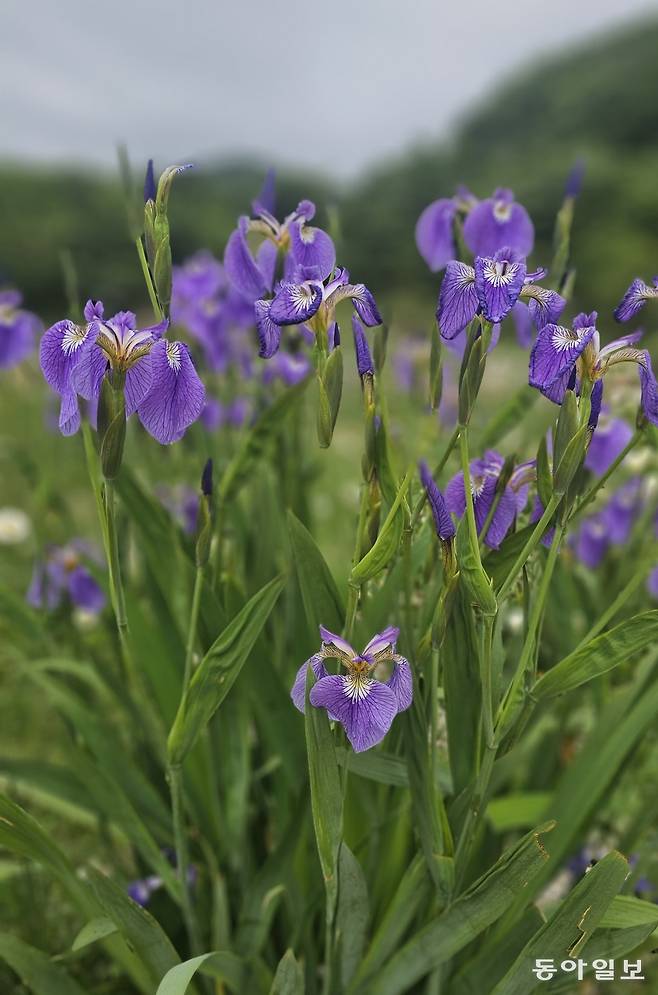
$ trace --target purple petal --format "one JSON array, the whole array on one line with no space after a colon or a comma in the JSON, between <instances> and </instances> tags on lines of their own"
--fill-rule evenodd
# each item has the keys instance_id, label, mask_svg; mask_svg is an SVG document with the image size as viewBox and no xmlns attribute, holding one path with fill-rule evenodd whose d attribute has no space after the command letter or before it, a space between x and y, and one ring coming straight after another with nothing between
<instances>
[{"instance_id":1,"label":"purple petal","mask_svg":"<svg viewBox=\"0 0 658 995\"><path fill-rule=\"evenodd\" d=\"M575 553L578 559L586 566L593 569L599 565L605 555L608 545L608 539L607 530L604 524L598 516L593 516L584 521L575 539Z\"/></svg>"},{"instance_id":2,"label":"purple petal","mask_svg":"<svg viewBox=\"0 0 658 995\"><path fill-rule=\"evenodd\" d=\"M41 324L36 316L28 312L20 311L15 311L5 319L0 319L0 368L10 368L20 363L33 351L36 337L42 329Z\"/></svg>"},{"instance_id":3,"label":"purple petal","mask_svg":"<svg viewBox=\"0 0 658 995\"><path fill-rule=\"evenodd\" d=\"M397 697L390 687L371 678L358 679L350 675L343 676L327 676L314 685L310 693L310 703L316 707L323 707L343 725L348 738L355 752L362 752L374 746L382 740L388 731L398 710Z\"/></svg>"},{"instance_id":4,"label":"purple petal","mask_svg":"<svg viewBox=\"0 0 658 995\"><path fill-rule=\"evenodd\" d=\"M291 225L289 231L291 243L290 251L296 264L302 267L307 279L323 280L330 275L334 268L336 259L334 244L330 236L321 229L312 226L306 225L300 220Z\"/></svg>"},{"instance_id":5,"label":"purple petal","mask_svg":"<svg viewBox=\"0 0 658 995\"><path fill-rule=\"evenodd\" d=\"M445 267L450 260L454 260L456 255L453 227L457 206L453 199L439 199L424 209L417 222L415 232L416 245L420 254L432 272L437 272Z\"/></svg>"},{"instance_id":6,"label":"purple petal","mask_svg":"<svg viewBox=\"0 0 658 995\"><path fill-rule=\"evenodd\" d=\"M541 329L545 325L549 323L556 323L566 306L566 299L554 291L532 285L531 287L524 289L533 292L527 294L523 291L521 296L529 296L528 308L537 329Z\"/></svg>"},{"instance_id":7,"label":"purple petal","mask_svg":"<svg viewBox=\"0 0 658 995\"><path fill-rule=\"evenodd\" d=\"M274 214L275 209L276 191L276 172L273 168L269 168L266 174L260 191L257 197L253 200L251 205L253 213L256 215L263 213Z\"/></svg>"},{"instance_id":8,"label":"purple petal","mask_svg":"<svg viewBox=\"0 0 658 995\"><path fill-rule=\"evenodd\" d=\"M652 367L651 359L648 351L643 351L643 360L638 364L641 387L641 403L642 409L647 419L654 425L658 425L658 385Z\"/></svg>"},{"instance_id":9,"label":"purple petal","mask_svg":"<svg viewBox=\"0 0 658 995\"><path fill-rule=\"evenodd\" d=\"M316 282L308 282L297 284L284 282L280 284L276 294L270 305L269 315L271 320L279 325L300 324L313 317L321 305L323 297L323 289L321 284Z\"/></svg>"},{"instance_id":10,"label":"purple petal","mask_svg":"<svg viewBox=\"0 0 658 995\"><path fill-rule=\"evenodd\" d=\"M84 317L87 322L91 322L97 319L102 320L104 313L104 305L102 301L94 301L90 299L86 303L84 309Z\"/></svg>"},{"instance_id":11,"label":"purple petal","mask_svg":"<svg viewBox=\"0 0 658 995\"><path fill-rule=\"evenodd\" d=\"M466 501L463 472L459 471L448 483L445 489L445 502L448 512L455 514L459 519L463 516L466 506Z\"/></svg>"},{"instance_id":12,"label":"purple petal","mask_svg":"<svg viewBox=\"0 0 658 995\"><path fill-rule=\"evenodd\" d=\"M536 495L534 500L533 509L530 518L530 524L535 524L540 521L545 509L538 495ZM541 540L542 544L546 547L550 547L553 540L555 529L554 527L548 527L544 533Z\"/></svg>"},{"instance_id":13,"label":"purple petal","mask_svg":"<svg viewBox=\"0 0 658 995\"><path fill-rule=\"evenodd\" d=\"M382 324L382 319L377 307L375 300L372 294L364 284L355 284L352 288L352 293L351 295L354 308L362 322L368 327L374 327Z\"/></svg>"},{"instance_id":14,"label":"purple petal","mask_svg":"<svg viewBox=\"0 0 658 995\"><path fill-rule=\"evenodd\" d=\"M585 467L598 475L604 474L623 450L633 435L633 430L628 423L620 419L612 418L598 426L592 437L585 460Z\"/></svg>"},{"instance_id":15,"label":"purple petal","mask_svg":"<svg viewBox=\"0 0 658 995\"><path fill-rule=\"evenodd\" d=\"M531 352L529 370L529 384L559 403L563 394L570 376L579 357L596 332L595 326L570 329L554 324L549 324L539 330L536 341ZM549 392L555 386L557 391Z\"/></svg>"},{"instance_id":16,"label":"purple petal","mask_svg":"<svg viewBox=\"0 0 658 995\"><path fill-rule=\"evenodd\" d=\"M321 654L316 654L304 662L298 671L290 693L293 703L298 710L303 713L305 709L305 693L307 672L309 663L312 667L317 682L328 675L323 662L323 658Z\"/></svg>"},{"instance_id":17,"label":"purple petal","mask_svg":"<svg viewBox=\"0 0 658 995\"><path fill-rule=\"evenodd\" d=\"M71 374L80 358L80 349L87 338L88 328L78 326L68 320L63 320L52 326L43 335L40 346L40 362L43 375L50 386L60 393L70 389Z\"/></svg>"},{"instance_id":18,"label":"purple petal","mask_svg":"<svg viewBox=\"0 0 658 995\"><path fill-rule=\"evenodd\" d=\"M509 313L516 302L523 287L526 273L526 266L522 261L511 258L504 248L492 258L477 256L474 263L475 273L475 287L481 309L488 320L494 323L502 321Z\"/></svg>"},{"instance_id":19,"label":"purple petal","mask_svg":"<svg viewBox=\"0 0 658 995\"><path fill-rule=\"evenodd\" d=\"M399 636L399 628L394 626L388 626L386 629L372 637L364 649L362 655L365 658L369 659L385 651L394 651L396 642Z\"/></svg>"},{"instance_id":20,"label":"purple petal","mask_svg":"<svg viewBox=\"0 0 658 995\"><path fill-rule=\"evenodd\" d=\"M152 366L152 389L139 406L138 415L145 428L158 441L165 444L178 440L189 426L201 415L205 400L205 389L196 372L187 348L183 343L160 340L153 345L150 355Z\"/></svg>"},{"instance_id":21,"label":"purple petal","mask_svg":"<svg viewBox=\"0 0 658 995\"><path fill-rule=\"evenodd\" d=\"M636 278L631 283L620 303L614 312L614 316L618 322L625 322L633 318L649 299L658 297L658 287L654 279L654 287L650 286L640 279Z\"/></svg>"},{"instance_id":22,"label":"purple petal","mask_svg":"<svg viewBox=\"0 0 658 995\"><path fill-rule=\"evenodd\" d=\"M79 359L72 373L71 382L78 394L88 400L99 396L102 379L108 367L108 357L96 343L94 331L92 326L90 335L79 351Z\"/></svg>"},{"instance_id":23,"label":"purple petal","mask_svg":"<svg viewBox=\"0 0 658 995\"><path fill-rule=\"evenodd\" d=\"M593 432L598 424L602 404L603 392L603 380L599 379L594 383L590 398L590 412L588 420L588 426Z\"/></svg>"},{"instance_id":24,"label":"purple petal","mask_svg":"<svg viewBox=\"0 0 658 995\"><path fill-rule=\"evenodd\" d=\"M327 646L336 648L342 653L352 658L357 655L351 645L340 636L331 632L320 624L319 629L322 642Z\"/></svg>"},{"instance_id":25,"label":"purple petal","mask_svg":"<svg viewBox=\"0 0 658 995\"><path fill-rule=\"evenodd\" d=\"M500 496L484 540L487 546L494 549L498 548L504 539L513 523L517 513L517 500L511 488L507 487ZM488 515L496 496L497 478L487 477L480 491L474 498L474 510L478 534L480 534L484 526Z\"/></svg>"},{"instance_id":26,"label":"purple petal","mask_svg":"<svg viewBox=\"0 0 658 995\"><path fill-rule=\"evenodd\" d=\"M454 537L456 531L445 501L431 474L428 465L424 460L419 464L420 476L432 511L437 535L440 539L445 541Z\"/></svg>"},{"instance_id":27,"label":"purple petal","mask_svg":"<svg viewBox=\"0 0 658 995\"><path fill-rule=\"evenodd\" d=\"M534 244L534 226L525 208L513 201L513 194L506 190L497 190L493 196L476 204L469 213L464 223L463 233L465 243L474 255L491 256L504 247L509 247L524 256L529 256Z\"/></svg>"},{"instance_id":28,"label":"purple petal","mask_svg":"<svg viewBox=\"0 0 658 995\"><path fill-rule=\"evenodd\" d=\"M126 415L128 416L135 412L148 395L153 383L152 359L150 353L140 358L135 364L127 370L125 382L125 393Z\"/></svg>"},{"instance_id":29,"label":"purple petal","mask_svg":"<svg viewBox=\"0 0 658 995\"><path fill-rule=\"evenodd\" d=\"M59 426L61 433L65 436L69 436L74 434L79 430L81 421L80 413L77 396L74 390L70 389L64 391L61 396L61 402L59 418Z\"/></svg>"},{"instance_id":30,"label":"purple petal","mask_svg":"<svg viewBox=\"0 0 658 995\"><path fill-rule=\"evenodd\" d=\"M647 579L647 589L652 597L658 599L658 567L655 567L650 573Z\"/></svg>"},{"instance_id":31,"label":"purple petal","mask_svg":"<svg viewBox=\"0 0 658 995\"><path fill-rule=\"evenodd\" d=\"M360 377L374 373L374 365L367 338L360 322L355 314L352 317L352 325L355 348L357 368Z\"/></svg>"},{"instance_id":32,"label":"purple petal","mask_svg":"<svg viewBox=\"0 0 658 995\"><path fill-rule=\"evenodd\" d=\"M230 236L226 246L224 258L224 265L227 276L236 289L251 301L263 295L268 290L267 281L252 254L247 241L247 235L249 223L248 218L244 217L239 218L238 228L234 230Z\"/></svg>"},{"instance_id":33,"label":"purple petal","mask_svg":"<svg viewBox=\"0 0 658 995\"><path fill-rule=\"evenodd\" d=\"M475 272L473 268L459 261L451 261L447 265L440 292L436 316L442 336L447 339L452 339L472 321L476 314L479 306L477 293L475 287Z\"/></svg>"},{"instance_id":34,"label":"purple petal","mask_svg":"<svg viewBox=\"0 0 658 995\"><path fill-rule=\"evenodd\" d=\"M270 315L271 301L267 300L257 300L254 305L254 310L259 342L259 356L262 358L271 358L279 349L281 334L281 330L279 325L272 321Z\"/></svg>"},{"instance_id":35,"label":"purple petal","mask_svg":"<svg viewBox=\"0 0 658 995\"><path fill-rule=\"evenodd\" d=\"M82 566L77 566L68 574L68 589L71 600L76 606L93 613L97 613L103 610L106 601L104 593L92 575Z\"/></svg>"},{"instance_id":36,"label":"purple petal","mask_svg":"<svg viewBox=\"0 0 658 995\"><path fill-rule=\"evenodd\" d=\"M391 676L386 684L394 693L397 703L398 712L404 711L412 705L413 695L413 683L411 671L408 662L404 657L398 656Z\"/></svg>"},{"instance_id":37,"label":"purple petal","mask_svg":"<svg viewBox=\"0 0 658 995\"><path fill-rule=\"evenodd\" d=\"M511 316L515 326L517 340L520 346L524 348L528 348L532 345L533 339L533 317L527 305L520 300L512 307Z\"/></svg>"}]
</instances>

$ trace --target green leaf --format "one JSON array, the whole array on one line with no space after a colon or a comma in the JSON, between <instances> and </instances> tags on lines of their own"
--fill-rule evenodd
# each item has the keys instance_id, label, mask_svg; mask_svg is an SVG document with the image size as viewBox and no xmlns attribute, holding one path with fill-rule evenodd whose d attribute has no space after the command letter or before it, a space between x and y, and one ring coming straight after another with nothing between
<instances>
[{"instance_id":1,"label":"green leaf","mask_svg":"<svg viewBox=\"0 0 658 995\"><path fill-rule=\"evenodd\" d=\"M270 990L270 995L304 995L304 976L302 967L296 960L292 950L288 949L279 962L272 986Z\"/></svg>"},{"instance_id":2,"label":"green leaf","mask_svg":"<svg viewBox=\"0 0 658 995\"><path fill-rule=\"evenodd\" d=\"M264 456L270 444L283 429L288 416L300 401L310 381L310 377L287 390L270 406L262 413L246 435L240 448L228 465L218 487L218 499L220 506L232 499L239 489L249 478L254 464Z\"/></svg>"},{"instance_id":3,"label":"green leaf","mask_svg":"<svg viewBox=\"0 0 658 995\"><path fill-rule=\"evenodd\" d=\"M225 951L215 951L206 953L188 960L169 969L158 986L156 995L184 995L194 975L198 971L211 976L217 980L224 983L238 995L244 991L244 966L242 961L232 953Z\"/></svg>"},{"instance_id":4,"label":"green leaf","mask_svg":"<svg viewBox=\"0 0 658 995\"><path fill-rule=\"evenodd\" d=\"M106 917L112 920L130 948L134 951L149 972L154 985L174 966L179 962L179 957L171 942L156 920L143 908L131 900L124 890L111 880L92 867L86 872L91 889Z\"/></svg>"},{"instance_id":5,"label":"green leaf","mask_svg":"<svg viewBox=\"0 0 658 995\"><path fill-rule=\"evenodd\" d=\"M551 800L551 792L522 792L495 798L489 802L486 812L486 818L497 833L507 832L513 829L524 829L536 824L543 817Z\"/></svg>"},{"instance_id":6,"label":"green leaf","mask_svg":"<svg viewBox=\"0 0 658 995\"><path fill-rule=\"evenodd\" d=\"M436 410L439 406L441 399L443 378L442 361L442 349L441 338L437 324L433 323L431 334L430 369L429 396L429 402L432 410Z\"/></svg>"},{"instance_id":7,"label":"green leaf","mask_svg":"<svg viewBox=\"0 0 658 995\"><path fill-rule=\"evenodd\" d=\"M105 916L101 916L93 919L87 923L79 932L75 938L71 946L71 951L78 951L104 938L117 932L117 926L113 920Z\"/></svg>"},{"instance_id":8,"label":"green leaf","mask_svg":"<svg viewBox=\"0 0 658 995\"><path fill-rule=\"evenodd\" d=\"M553 492L552 475L548 455L546 436L542 435L538 448L536 462L537 488L540 500L545 509L548 505Z\"/></svg>"},{"instance_id":9,"label":"green leaf","mask_svg":"<svg viewBox=\"0 0 658 995\"><path fill-rule=\"evenodd\" d=\"M565 693L609 671L632 658L636 654L653 644L658 636L658 610L651 610L625 620L610 630L598 636L566 657L546 673L537 681L532 690L532 696L540 700Z\"/></svg>"},{"instance_id":10,"label":"green leaf","mask_svg":"<svg viewBox=\"0 0 658 995\"><path fill-rule=\"evenodd\" d=\"M338 901L336 915L335 940L339 955L340 975L343 988L348 985L355 973L363 954L369 917L368 886L361 866L347 845L343 842L340 847L338 867Z\"/></svg>"},{"instance_id":11,"label":"green leaf","mask_svg":"<svg viewBox=\"0 0 658 995\"><path fill-rule=\"evenodd\" d=\"M53 962L46 954L9 934L0 934L0 956L20 978L24 985L30 988L34 995L85 995L85 990L60 965Z\"/></svg>"},{"instance_id":12,"label":"green leaf","mask_svg":"<svg viewBox=\"0 0 658 995\"><path fill-rule=\"evenodd\" d=\"M208 651L192 677L186 698L182 701L169 737L168 748L171 763L180 763L194 745L214 713L225 699L251 652L284 586L284 578L275 578L248 601L243 608L218 637Z\"/></svg>"},{"instance_id":13,"label":"green leaf","mask_svg":"<svg viewBox=\"0 0 658 995\"><path fill-rule=\"evenodd\" d=\"M551 959L559 961L567 957L579 957L585 945L601 922L606 911L621 888L628 873L628 864L622 855L613 851L596 864L571 892L546 924L539 929L523 949L512 966L493 991L492 995L527 995L532 968L538 958Z\"/></svg>"},{"instance_id":14,"label":"green leaf","mask_svg":"<svg viewBox=\"0 0 658 995\"><path fill-rule=\"evenodd\" d=\"M483 615L495 616L498 608L491 581L482 565L478 550L472 548L468 526L467 516L464 515L457 529L456 542L456 555L461 578L468 597L471 603L476 606Z\"/></svg>"},{"instance_id":15,"label":"green leaf","mask_svg":"<svg viewBox=\"0 0 658 995\"><path fill-rule=\"evenodd\" d=\"M315 639L320 623L333 632L342 632L345 611L343 603L330 570L312 536L290 509L287 516L292 555L297 576L305 613L311 633Z\"/></svg>"},{"instance_id":16,"label":"green leaf","mask_svg":"<svg viewBox=\"0 0 658 995\"><path fill-rule=\"evenodd\" d=\"M327 918L330 923L333 919L338 891L337 872L338 855L342 837L342 815L343 799L333 737L327 712L324 708L313 708L309 702L309 692L316 680L310 665L307 669L306 686L305 729L311 796L311 807L317 847L325 884L327 903Z\"/></svg>"},{"instance_id":17,"label":"green leaf","mask_svg":"<svg viewBox=\"0 0 658 995\"><path fill-rule=\"evenodd\" d=\"M502 936L488 934L486 940L466 962L451 981L450 995L480 995L493 987L506 973L528 941L544 923L544 918L535 906L529 906L523 913Z\"/></svg>"},{"instance_id":18,"label":"green leaf","mask_svg":"<svg viewBox=\"0 0 658 995\"><path fill-rule=\"evenodd\" d=\"M411 481L413 470L409 469L397 492L395 499L373 546L353 568L350 575L350 584L359 586L376 575L383 570L395 555L399 546L404 516L401 506Z\"/></svg>"},{"instance_id":19,"label":"green leaf","mask_svg":"<svg viewBox=\"0 0 658 995\"><path fill-rule=\"evenodd\" d=\"M570 443L579 430L579 419L578 404L574 390L566 390L560 408L556 427L555 427L553 448L555 468L559 467Z\"/></svg>"},{"instance_id":20,"label":"green leaf","mask_svg":"<svg viewBox=\"0 0 658 995\"><path fill-rule=\"evenodd\" d=\"M337 747L336 752L338 762L341 767L348 768L350 773L366 779L396 787L409 787L409 780L406 763L403 758L380 751L367 751L363 753L356 754L344 747Z\"/></svg>"},{"instance_id":21,"label":"green leaf","mask_svg":"<svg viewBox=\"0 0 658 995\"><path fill-rule=\"evenodd\" d=\"M327 448L331 443L341 401L343 381L343 371L342 348L338 346L332 350L321 372L318 376L318 401L317 424L318 438L321 446Z\"/></svg>"},{"instance_id":22,"label":"green leaf","mask_svg":"<svg viewBox=\"0 0 658 995\"><path fill-rule=\"evenodd\" d=\"M588 425L583 425L567 445L563 456L559 463L554 462L554 491L556 495L564 495L580 466L584 457L585 447L590 431Z\"/></svg>"},{"instance_id":23,"label":"green leaf","mask_svg":"<svg viewBox=\"0 0 658 995\"><path fill-rule=\"evenodd\" d=\"M622 929L647 925L658 926L658 906L654 903L645 901L628 895L616 895L606 911L600 923L600 928L615 929Z\"/></svg>"},{"instance_id":24,"label":"green leaf","mask_svg":"<svg viewBox=\"0 0 658 995\"><path fill-rule=\"evenodd\" d=\"M409 941L387 962L381 965L378 973L355 986L349 995L402 995L410 990L415 983L449 959L507 911L511 902L524 892L529 880L536 875L548 858L539 836L551 827L545 826L527 835L503 855L493 867L439 916L432 920Z\"/></svg>"},{"instance_id":25,"label":"green leaf","mask_svg":"<svg viewBox=\"0 0 658 995\"><path fill-rule=\"evenodd\" d=\"M527 416L528 411L535 404L540 392L526 384L521 387L499 406L493 416L488 420L487 425L482 435L478 437L478 446L480 450L493 447L511 431L516 428Z\"/></svg>"}]
</instances>

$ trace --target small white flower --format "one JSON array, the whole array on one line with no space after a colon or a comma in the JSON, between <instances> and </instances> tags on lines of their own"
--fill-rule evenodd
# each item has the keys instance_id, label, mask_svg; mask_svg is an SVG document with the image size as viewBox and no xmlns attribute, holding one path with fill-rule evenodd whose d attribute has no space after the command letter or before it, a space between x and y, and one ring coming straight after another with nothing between
<instances>
[{"instance_id":1,"label":"small white flower","mask_svg":"<svg viewBox=\"0 0 658 995\"><path fill-rule=\"evenodd\" d=\"M32 527L30 519L21 509L10 507L0 508L0 545L14 545L19 544L27 540L30 536L32 531Z\"/></svg>"}]
</instances>

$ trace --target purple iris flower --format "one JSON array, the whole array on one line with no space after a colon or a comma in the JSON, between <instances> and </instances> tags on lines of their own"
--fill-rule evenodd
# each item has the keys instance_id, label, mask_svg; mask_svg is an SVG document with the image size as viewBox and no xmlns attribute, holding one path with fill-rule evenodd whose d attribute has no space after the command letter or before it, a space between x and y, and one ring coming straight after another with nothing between
<instances>
[{"instance_id":1,"label":"purple iris flower","mask_svg":"<svg viewBox=\"0 0 658 995\"><path fill-rule=\"evenodd\" d=\"M501 249L510 248L523 256L529 255L534 245L534 228L527 212L520 204L515 203L512 191L504 189L497 189L491 197L479 202L469 191L462 188L453 198L441 198L428 205L421 214L416 225L415 236L418 251L432 272L441 271L457 254L454 233L455 219L460 212L466 215L463 229L464 239L468 248L476 255L493 256Z\"/></svg>"},{"instance_id":2,"label":"purple iris flower","mask_svg":"<svg viewBox=\"0 0 658 995\"><path fill-rule=\"evenodd\" d=\"M600 513L600 518L606 529L609 543L615 545L623 545L628 541L634 522L643 505L642 490L642 480L637 477L628 481L617 490Z\"/></svg>"},{"instance_id":3,"label":"purple iris flower","mask_svg":"<svg viewBox=\"0 0 658 995\"><path fill-rule=\"evenodd\" d=\"M576 556L584 565L592 569L598 567L603 559L609 546L609 539L606 524L599 513L585 519L573 539L573 543Z\"/></svg>"},{"instance_id":4,"label":"purple iris flower","mask_svg":"<svg viewBox=\"0 0 658 995\"><path fill-rule=\"evenodd\" d=\"M510 247L497 250L492 256L476 256L474 266L455 260L448 263L441 287L436 315L442 337L453 340L480 313L493 324L500 322L509 314L520 300L527 300L530 316L538 329L547 323L556 320L566 304L565 300L554 291L539 286L534 282L547 274L543 269L528 274L524 257Z\"/></svg>"},{"instance_id":5,"label":"purple iris flower","mask_svg":"<svg viewBox=\"0 0 658 995\"><path fill-rule=\"evenodd\" d=\"M214 372L224 372L231 366L237 366L245 377L252 375L252 332L255 322L252 304L231 285L221 263L205 250L193 256L181 266L174 267L171 309L172 322L183 325L201 346L207 366Z\"/></svg>"},{"instance_id":6,"label":"purple iris flower","mask_svg":"<svg viewBox=\"0 0 658 995\"><path fill-rule=\"evenodd\" d=\"M374 364L366 335L362 325L355 313L352 317L352 323L357 370L360 377L374 374Z\"/></svg>"},{"instance_id":7,"label":"purple iris flower","mask_svg":"<svg viewBox=\"0 0 658 995\"><path fill-rule=\"evenodd\" d=\"M43 327L36 315L21 309L22 297L19 291L9 289L0 291L0 368L9 368L18 364L33 351L37 337L41 332Z\"/></svg>"},{"instance_id":8,"label":"purple iris flower","mask_svg":"<svg viewBox=\"0 0 658 995\"><path fill-rule=\"evenodd\" d=\"M272 290L278 251L284 252L284 278L289 279L292 273L301 270L303 279L325 280L335 266L335 248L329 235L321 229L309 224L315 214L315 205L309 200L301 201L293 212L280 223L260 199L253 204L257 216L253 220L243 215L227 241L224 258L225 271L236 290L252 303ZM262 237L260 244L254 254L248 240L249 235Z\"/></svg>"},{"instance_id":9,"label":"purple iris flower","mask_svg":"<svg viewBox=\"0 0 658 995\"><path fill-rule=\"evenodd\" d=\"M85 559L97 559L94 549L83 540L73 540L64 546L53 546L48 549L44 558L36 564L31 582L26 597L29 604L36 608L53 611L68 597L73 606L84 610L92 614L99 614L103 609L106 602L105 594L85 565Z\"/></svg>"},{"instance_id":10,"label":"purple iris flower","mask_svg":"<svg viewBox=\"0 0 658 995\"><path fill-rule=\"evenodd\" d=\"M310 691L310 703L315 707L322 707L327 710L331 719L341 723L355 752L365 751L379 743L387 733L396 715L412 704L412 675L407 660L395 652L399 629L390 627L375 635L360 655L341 637L320 626L322 644L319 652L315 654L300 667L291 691L292 701L300 711L304 711L307 667L311 665L317 681ZM323 664L326 658L336 658L347 671L344 675L330 675ZM375 669L393 663L392 673L387 681L381 681L370 675Z\"/></svg>"},{"instance_id":11,"label":"purple iris flower","mask_svg":"<svg viewBox=\"0 0 658 995\"><path fill-rule=\"evenodd\" d=\"M508 247L522 256L528 256L534 247L534 226L525 208L514 201L513 191L499 187L492 196L478 203L471 209L464 223L463 236L467 246L475 256L494 256L500 250Z\"/></svg>"},{"instance_id":12,"label":"purple iris flower","mask_svg":"<svg viewBox=\"0 0 658 995\"><path fill-rule=\"evenodd\" d=\"M626 322L635 316L644 306L648 300L658 298L658 275L652 279L652 285L649 285L639 278L634 279L625 293L620 303L614 312L614 316L618 322Z\"/></svg>"},{"instance_id":13,"label":"purple iris flower","mask_svg":"<svg viewBox=\"0 0 658 995\"><path fill-rule=\"evenodd\" d=\"M555 403L561 403L567 388L586 377L593 383L593 403L600 409L603 387L596 387L611 367L622 362L634 362L638 365L641 388L641 405L647 419L658 426L658 388L648 351L636 349L635 344L643 334L639 332L617 339L602 348L596 327L597 311L590 314L581 313L573 320L571 329L550 323L540 329L530 356L529 383Z\"/></svg>"},{"instance_id":14,"label":"purple iris flower","mask_svg":"<svg viewBox=\"0 0 658 995\"><path fill-rule=\"evenodd\" d=\"M259 356L269 358L276 353L279 347L282 327L290 325L303 325L308 322L314 327L322 327L329 332L335 324L335 307L341 301L350 298L357 315L366 326L371 327L381 324L382 320L372 293L362 283L350 284L348 270L339 267L328 280L323 281L316 279L304 279L300 282L281 281L275 289L274 297L270 300L258 300L255 304L256 320L260 344ZM299 269L294 280L298 281L301 274Z\"/></svg>"},{"instance_id":15,"label":"purple iris flower","mask_svg":"<svg viewBox=\"0 0 658 995\"><path fill-rule=\"evenodd\" d=\"M495 549L499 547L512 525L516 517L524 508L527 503L529 484L534 477L534 460L517 465L501 494L484 539L487 546ZM476 459L470 462L470 483L478 534L482 530L499 490L499 478L505 463L504 457L495 451L489 449L482 459ZM462 518L466 507L466 498L463 474L460 470L449 482L445 491L445 501L448 511Z\"/></svg>"},{"instance_id":16,"label":"purple iris flower","mask_svg":"<svg viewBox=\"0 0 658 995\"><path fill-rule=\"evenodd\" d=\"M80 426L79 395L88 400L98 399L104 376L125 378L126 416L136 412L147 431L162 444L178 441L202 412L206 391L196 372L186 345L182 342L165 340L162 336L167 327L167 322L143 329L136 328L136 316L131 312L120 312L106 321L102 302L88 301L84 309L85 324L77 325L68 319L58 322L46 331L41 341L40 360L45 379L61 396L59 427L64 435L74 434Z\"/></svg>"},{"instance_id":17,"label":"purple iris flower","mask_svg":"<svg viewBox=\"0 0 658 995\"><path fill-rule=\"evenodd\" d=\"M223 403L215 398L208 398L201 415L201 420L205 428L209 431L214 431L225 426L239 428L246 424L252 413L252 401L246 397L238 397L227 403Z\"/></svg>"},{"instance_id":18,"label":"purple iris flower","mask_svg":"<svg viewBox=\"0 0 658 995\"><path fill-rule=\"evenodd\" d=\"M604 474L623 450L633 436L633 430L629 424L622 419L610 417L606 409L599 419L594 433L590 442L585 461L585 468L599 475Z\"/></svg>"},{"instance_id":19,"label":"purple iris flower","mask_svg":"<svg viewBox=\"0 0 658 995\"><path fill-rule=\"evenodd\" d=\"M447 542L455 536L456 530L444 498L434 480L426 462L422 460L419 464L419 470L421 481L426 492L427 498L431 508L437 535L440 540Z\"/></svg>"}]
</instances>

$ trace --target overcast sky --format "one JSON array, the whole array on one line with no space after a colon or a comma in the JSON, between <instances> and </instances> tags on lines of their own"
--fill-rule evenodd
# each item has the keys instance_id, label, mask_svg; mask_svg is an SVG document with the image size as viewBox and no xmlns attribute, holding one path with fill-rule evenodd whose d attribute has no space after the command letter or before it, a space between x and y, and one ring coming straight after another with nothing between
<instances>
[{"instance_id":1,"label":"overcast sky","mask_svg":"<svg viewBox=\"0 0 658 995\"><path fill-rule=\"evenodd\" d=\"M212 156L254 153L266 163L295 163L350 178L381 157L397 153L412 143L444 135L461 113L517 68L591 34L628 23L635 16L658 8L658 4L635 0L519 0L513 4L483 0L332 0L322 5L300 0L109 0L36 0L0 0L0 147L3 155L41 160L82 160L114 166L116 142L125 141L134 160L154 157L160 167L167 161L203 160Z\"/></svg>"}]
</instances>

